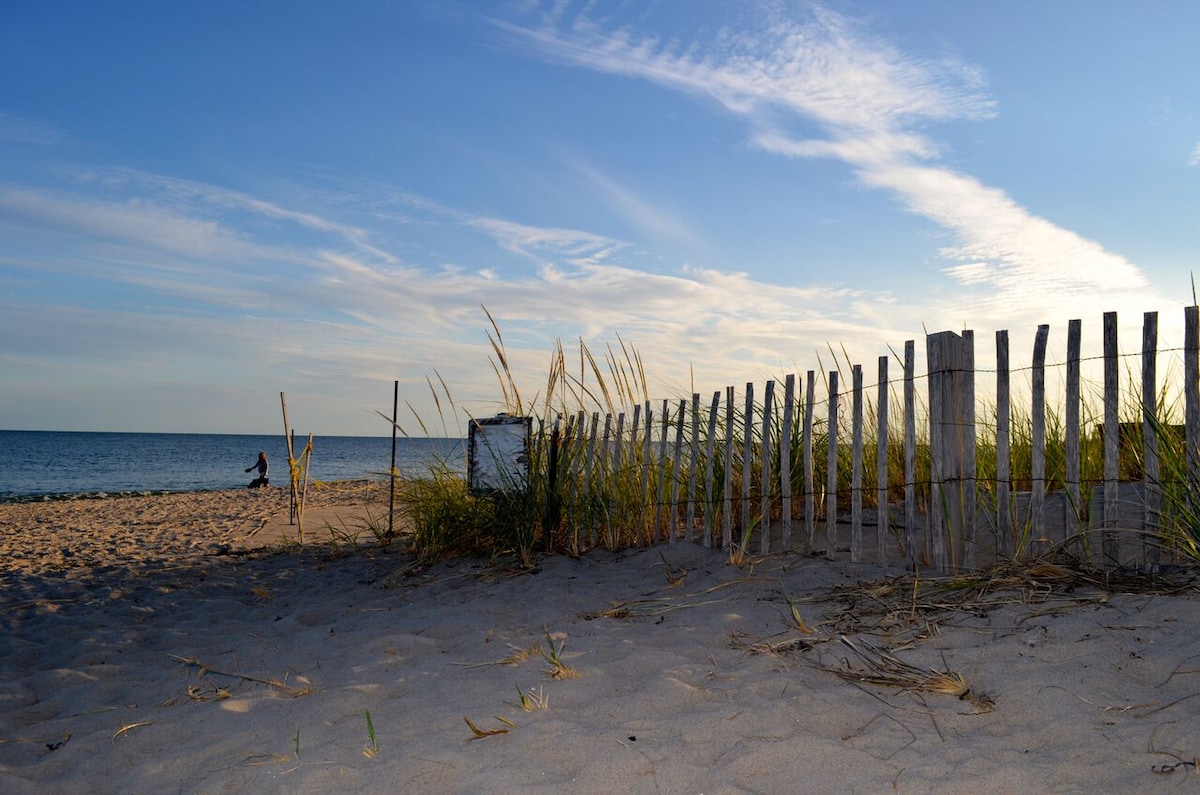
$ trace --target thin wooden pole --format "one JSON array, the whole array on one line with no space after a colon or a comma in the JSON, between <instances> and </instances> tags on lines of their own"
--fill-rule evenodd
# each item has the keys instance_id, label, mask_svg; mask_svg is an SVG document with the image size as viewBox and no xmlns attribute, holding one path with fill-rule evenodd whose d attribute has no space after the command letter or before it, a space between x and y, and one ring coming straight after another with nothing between
<instances>
[{"instance_id":1,"label":"thin wooden pole","mask_svg":"<svg viewBox=\"0 0 1200 795\"><path fill-rule=\"evenodd\" d=\"M1161 537L1162 486L1160 472L1158 433L1159 428L1156 368L1158 327L1158 312L1144 312L1142 355L1142 413L1143 481L1145 500L1142 527L1142 549L1144 565L1148 573L1157 573L1160 564Z\"/></svg>"},{"instance_id":2,"label":"thin wooden pole","mask_svg":"<svg viewBox=\"0 0 1200 795\"><path fill-rule=\"evenodd\" d=\"M1104 470L1102 546L1103 564L1109 568L1116 568L1119 563L1119 542L1116 530L1119 511L1119 428L1118 331L1117 312L1106 312L1103 317L1104 379Z\"/></svg>"},{"instance_id":3,"label":"thin wooden pole","mask_svg":"<svg viewBox=\"0 0 1200 795\"><path fill-rule=\"evenodd\" d=\"M703 547L712 548L714 541L717 504L715 490L715 450L718 416L721 395L720 391L714 391L709 413L706 442L705 475L705 503Z\"/></svg>"},{"instance_id":4,"label":"thin wooden pole","mask_svg":"<svg viewBox=\"0 0 1200 795\"><path fill-rule=\"evenodd\" d=\"M1032 423L1030 529L1030 542L1043 543L1049 540L1045 534L1045 509L1046 487L1045 475L1046 413L1045 378L1045 358L1049 332L1049 325L1040 324L1036 333L1032 365Z\"/></svg>"},{"instance_id":5,"label":"thin wooden pole","mask_svg":"<svg viewBox=\"0 0 1200 795\"><path fill-rule=\"evenodd\" d=\"M398 403L399 381L394 380L394 392L392 422L390 480L388 526L387 536L390 540L394 535L394 520L395 498L397 475L396 463L398 420Z\"/></svg>"},{"instance_id":6,"label":"thin wooden pole","mask_svg":"<svg viewBox=\"0 0 1200 795\"><path fill-rule=\"evenodd\" d=\"M962 474L963 504L963 538L964 566L969 570L977 569L977 539L976 526L978 493L977 484L977 458L974 337L973 330L966 329L962 334L961 406L963 423Z\"/></svg>"},{"instance_id":7,"label":"thin wooden pole","mask_svg":"<svg viewBox=\"0 0 1200 795\"><path fill-rule=\"evenodd\" d=\"M852 367L852 461L851 484L851 562L858 562L862 560L863 462L863 381L861 365L855 363Z\"/></svg>"},{"instance_id":8,"label":"thin wooden pole","mask_svg":"<svg viewBox=\"0 0 1200 795\"><path fill-rule=\"evenodd\" d=\"M944 403L945 357L940 343L945 334L926 335L929 413L930 463L930 499L927 514L927 532L926 537L933 566L937 572L945 573L950 568L947 561L944 529L946 501L945 496L945 418L946 410Z\"/></svg>"},{"instance_id":9,"label":"thin wooden pole","mask_svg":"<svg viewBox=\"0 0 1200 795\"><path fill-rule=\"evenodd\" d=\"M679 402L671 474L671 481L667 521L668 543L674 543L677 529L680 485L679 477L683 452L682 448L684 435L684 428L687 416L687 401L682 398Z\"/></svg>"},{"instance_id":10,"label":"thin wooden pole","mask_svg":"<svg viewBox=\"0 0 1200 795\"><path fill-rule=\"evenodd\" d=\"M876 561L880 565L887 565L887 538L889 530L889 469L888 465L889 435L888 413L889 409L888 356L878 356L877 387L876 469L877 495Z\"/></svg>"},{"instance_id":11,"label":"thin wooden pole","mask_svg":"<svg viewBox=\"0 0 1200 795\"><path fill-rule=\"evenodd\" d=\"M917 571L918 563L916 526L917 522L916 475L915 369L915 341L907 340L904 349L904 462L905 518L904 539L908 568L913 571Z\"/></svg>"},{"instance_id":12,"label":"thin wooden pole","mask_svg":"<svg viewBox=\"0 0 1200 795\"><path fill-rule=\"evenodd\" d=\"M734 453L735 391L733 386L727 386L726 391L725 420L724 436L725 438L723 507L722 518L722 549L730 551L732 542L732 518L734 493L733 486L733 465Z\"/></svg>"},{"instance_id":13,"label":"thin wooden pole","mask_svg":"<svg viewBox=\"0 0 1200 795\"><path fill-rule=\"evenodd\" d=\"M693 393L692 400L692 430L690 442L690 463L688 475L687 507L686 511L684 533L684 540L689 541L693 540L695 518L697 480L699 461L701 418L700 403L701 397L700 393ZM707 518L708 511L706 509L705 514Z\"/></svg>"},{"instance_id":14,"label":"thin wooden pole","mask_svg":"<svg viewBox=\"0 0 1200 795\"><path fill-rule=\"evenodd\" d=\"M744 400L744 414L742 422L743 441L742 445L741 544L743 553L749 544L752 521L752 513L751 498L753 482L754 444L753 436L754 428L754 385L749 381L746 385Z\"/></svg>"},{"instance_id":15,"label":"thin wooden pole","mask_svg":"<svg viewBox=\"0 0 1200 795\"><path fill-rule=\"evenodd\" d=\"M1195 521L1200 515L1200 306L1185 307L1184 382L1185 406L1185 431L1187 486L1186 520Z\"/></svg>"},{"instance_id":16,"label":"thin wooden pole","mask_svg":"<svg viewBox=\"0 0 1200 795\"><path fill-rule=\"evenodd\" d=\"M1073 319L1068 322L1068 334L1065 407L1065 478L1064 535L1069 537L1083 531L1082 520L1084 513L1082 502L1081 478L1081 437L1081 320Z\"/></svg>"},{"instance_id":17,"label":"thin wooden pole","mask_svg":"<svg viewBox=\"0 0 1200 795\"><path fill-rule=\"evenodd\" d=\"M795 386L795 374L787 374L785 381L785 391L779 450L781 509L781 544L784 551L791 551L792 501L791 465L792 461L792 424L794 420Z\"/></svg>"},{"instance_id":18,"label":"thin wooden pole","mask_svg":"<svg viewBox=\"0 0 1200 795\"><path fill-rule=\"evenodd\" d=\"M291 517L296 523L300 521L299 516L298 486L297 481L296 465L287 408L285 393L281 391L280 395L283 420L288 455L290 490L290 496L292 508Z\"/></svg>"},{"instance_id":19,"label":"thin wooden pole","mask_svg":"<svg viewBox=\"0 0 1200 795\"><path fill-rule=\"evenodd\" d=\"M803 436L804 474L805 484L804 501L805 533L806 539L805 552L813 552L815 540L815 464L813 456L813 429L815 405L815 371L809 370L806 375L806 385Z\"/></svg>"},{"instance_id":20,"label":"thin wooden pole","mask_svg":"<svg viewBox=\"0 0 1200 795\"><path fill-rule=\"evenodd\" d=\"M772 486L772 465L774 458L771 447L774 394L775 384L774 380L768 380L765 386L763 401L762 429L760 438L761 450L760 462L761 466L760 483L761 496L760 507L761 518L760 523L760 553L766 555L770 550Z\"/></svg>"},{"instance_id":21,"label":"thin wooden pole","mask_svg":"<svg viewBox=\"0 0 1200 795\"><path fill-rule=\"evenodd\" d=\"M996 540L997 557L1002 561L1012 556L1013 550L1011 500L1011 424L1009 338L1007 330L996 331L997 391L996 441L997 458L996 511Z\"/></svg>"},{"instance_id":22,"label":"thin wooden pole","mask_svg":"<svg viewBox=\"0 0 1200 795\"><path fill-rule=\"evenodd\" d=\"M831 371L828 376L829 394L827 436L827 463L825 493L826 521L826 558L831 560L835 558L836 549L837 499L838 427L838 371Z\"/></svg>"},{"instance_id":23,"label":"thin wooden pole","mask_svg":"<svg viewBox=\"0 0 1200 795\"><path fill-rule=\"evenodd\" d=\"M590 428L584 460L584 494L602 496L601 477L594 473L595 461L599 424L599 411L593 411L591 418ZM595 515L598 505L594 502L589 502L586 514L588 522L584 530L585 545L592 546L597 545L599 536L599 526Z\"/></svg>"}]
</instances>

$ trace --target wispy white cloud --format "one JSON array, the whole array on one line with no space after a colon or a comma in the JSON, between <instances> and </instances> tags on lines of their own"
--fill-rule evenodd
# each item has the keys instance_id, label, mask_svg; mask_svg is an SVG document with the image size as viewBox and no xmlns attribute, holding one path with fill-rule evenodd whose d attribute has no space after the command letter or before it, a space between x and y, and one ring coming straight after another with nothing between
<instances>
[{"instance_id":1,"label":"wispy white cloud","mask_svg":"<svg viewBox=\"0 0 1200 795\"><path fill-rule=\"evenodd\" d=\"M1147 284L1140 270L1121 256L1029 212L999 188L984 185L974 178L933 164L942 148L926 131L931 122L986 119L996 113L996 101L985 93L980 71L958 60L916 58L864 32L853 22L819 5L806 23L773 13L758 31L724 32L709 42L668 43L624 29L606 30L582 14L569 14L557 5L535 27L501 26L532 45L546 58L600 71L647 80L669 88L709 97L747 122L751 140L764 150L785 156L837 158L852 167L864 185L891 191L909 211L933 220L956 237L957 245L939 247L938 254L955 263L944 272L961 283L1045 295L1058 290L1111 292L1143 288ZM828 138L798 138L787 131L796 121L820 124Z\"/></svg>"},{"instance_id":2,"label":"wispy white cloud","mask_svg":"<svg viewBox=\"0 0 1200 795\"><path fill-rule=\"evenodd\" d=\"M1195 166L1200 165L1200 144L1199 142L1189 155L1188 162L1188 166Z\"/></svg>"}]
</instances>

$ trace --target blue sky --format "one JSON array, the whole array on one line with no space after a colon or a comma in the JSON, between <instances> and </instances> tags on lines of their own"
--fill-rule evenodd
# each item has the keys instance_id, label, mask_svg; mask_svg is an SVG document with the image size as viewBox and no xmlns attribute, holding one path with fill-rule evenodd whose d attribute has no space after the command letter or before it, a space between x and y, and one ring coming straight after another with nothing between
<instances>
[{"instance_id":1,"label":"blue sky","mask_svg":"<svg viewBox=\"0 0 1200 795\"><path fill-rule=\"evenodd\" d=\"M1071 318L1083 318L1085 345L1098 343L1102 312L1116 310L1135 349L1143 311L1159 310L1164 346L1175 341L1200 246L1200 87L1193 59L1200 4L1181 2L655 2L56 2L9 0L0 9L0 358L4 371L0 428L277 433L281 390L300 433L387 435L393 379L427 424L438 425L425 380L443 378L461 408L483 416L499 409L483 306L496 318L527 397L543 387L554 341L599 352L622 339L639 350L656 400L833 365L831 347L874 371L876 358L931 330L973 328L985 368L995 329L1010 329L1014 363L1027 362L1037 324L1051 324L1053 358Z\"/></svg>"}]
</instances>

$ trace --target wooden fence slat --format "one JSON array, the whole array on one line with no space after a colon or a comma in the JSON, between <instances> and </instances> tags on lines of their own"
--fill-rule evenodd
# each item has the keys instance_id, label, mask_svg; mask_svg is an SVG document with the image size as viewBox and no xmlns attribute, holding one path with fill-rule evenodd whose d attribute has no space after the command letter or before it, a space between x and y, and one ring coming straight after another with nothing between
<instances>
[{"instance_id":1,"label":"wooden fence slat","mask_svg":"<svg viewBox=\"0 0 1200 795\"><path fill-rule=\"evenodd\" d=\"M961 353L962 371L962 416L963 422L962 477L963 537L964 541L963 558L964 566L969 570L977 569L977 543L976 528L977 506L977 473L976 440L974 331L967 329L962 332L962 349Z\"/></svg>"},{"instance_id":2,"label":"wooden fence slat","mask_svg":"<svg viewBox=\"0 0 1200 795\"><path fill-rule=\"evenodd\" d=\"M1118 427L1119 418L1118 333L1117 312L1105 312L1103 318L1104 396L1104 471L1102 541L1103 564L1107 568L1115 568L1119 562L1119 541L1116 530L1119 519L1119 442Z\"/></svg>"},{"instance_id":3,"label":"wooden fence slat","mask_svg":"<svg viewBox=\"0 0 1200 795\"><path fill-rule=\"evenodd\" d=\"M744 552L748 546L752 527L752 512L751 497L753 480L754 445L753 441L754 423L754 383L748 382L745 387L744 404L744 414L742 420L742 478L741 501L741 540L738 547Z\"/></svg>"},{"instance_id":4,"label":"wooden fence slat","mask_svg":"<svg viewBox=\"0 0 1200 795\"><path fill-rule=\"evenodd\" d=\"M735 391L733 386L727 386L726 391L726 404L724 434L724 470L722 528L722 549L730 551L732 542L732 518L734 491L733 476L735 417Z\"/></svg>"},{"instance_id":5,"label":"wooden fence slat","mask_svg":"<svg viewBox=\"0 0 1200 795\"><path fill-rule=\"evenodd\" d=\"M945 541L945 509L947 504L945 482L945 414L943 382L945 368L944 351L936 335L926 335L929 415L928 419L930 447L930 498L926 521L928 550L934 570L944 573L949 570Z\"/></svg>"},{"instance_id":6,"label":"wooden fence slat","mask_svg":"<svg viewBox=\"0 0 1200 795\"><path fill-rule=\"evenodd\" d=\"M1083 530L1081 519L1085 514L1082 503L1081 474L1081 320L1073 319L1068 322L1068 337L1065 406L1065 464L1064 539Z\"/></svg>"},{"instance_id":7,"label":"wooden fence slat","mask_svg":"<svg viewBox=\"0 0 1200 795\"><path fill-rule=\"evenodd\" d=\"M692 541L694 533L697 490L697 478L699 463L701 416L700 405L701 395L693 392L692 401L692 432L689 446L690 450L690 465L688 475L687 506L685 518L684 541ZM706 469L710 466L706 463Z\"/></svg>"},{"instance_id":8,"label":"wooden fence slat","mask_svg":"<svg viewBox=\"0 0 1200 795\"><path fill-rule=\"evenodd\" d=\"M676 539L680 501L679 496L681 485L679 479L681 460L683 453L683 443L684 431L687 415L687 403L686 399L680 399L675 429L675 437L672 460L670 480L670 489L667 508L667 535L668 543L673 543ZM664 409L664 418L667 413Z\"/></svg>"},{"instance_id":9,"label":"wooden fence slat","mask_svg":"<svg viewBox=\"0 0 1200 795\"><path fill-rule=\"evenodd\" d=\"M995 541L998 561L1003 561L1011 557L1014 549L1013 541L1011 459L1011 416L1009 338L1007 330L999 330L995 334L997 367L996 463L997 480L996 485L996 536Z\"/></svg>"},{"instance_id":10,"label":"wooden fence slat","mask_svg":"<svg viewBox=\"0 0 1200 795\"><path fill-rule=\"evenodd\" d=\"M792 503L792 482L791 473L794 411L796 378L794 374L787 374L785 382L783 413L781 426L779 463L780 469L781 517L781 544L784 551L791 551Z\"/></svg>"},{"instance_id":11,"label":"wooden fence slat","mask_svg":"<svg viewBox=\"0 0 1200 795\"><path fill-rule=\"evenodd\" d=\"M1030 525L1030 542L1036 544L1043 544L1047 542L1045 527L1045 501L1046 493L1045 470L1046 409L1045 382L1045 358L1050 326L1043 324L1038 326L1035 338L1032 367L1032 423ZM1040 546L1033 548L1041 550Z\"/></svg>"},{"instance_id":12,"label":"wooden fence slat","mask_svg":"<svg viewBox=\"0 0 1200 795\"><path fill-rule=\"evenodd\" d=\"M888 356L878 356L877 391L876 465L877 499L876 560L879 565L887 565L887 552L886 545L889 526L889 473L888 460L889 438L888 416L889 404Z\"/></svg>"},{"instance_id":13,"label":"wooden fence slat","mask_svg":"<svg viewBox=\"0 0 1200 795\"><path fill-rule=\"evenodd\" d=\"M918 555L917 546L916 451L915 390L915 341L907 340L904 349L904 477L905 499L905 520L904 539L908 568L913 571L917 570Z\"/></svg>"},{"instance_id":14,"label":"wooden fence slat","mask_svg":"<svg viewBox=\"0 0 1200 795\"><path fill-rule=\"evenodd\" d=\"M773 458L771 446L772 437L771 426L773 418L773 410L775 381L767 380L764 391L760 446L761 444L760 459L761 470L760 477L760 489L761 493L760 508L760 554L768 554L770 550L771 520L772 486L772 466Z\"/></svg>"},{"instance_id":15,"label":"wooden fence slat","mask_svg":"<svg viewBox=\"0 0 1200 795\"><path fill-rule=\"evenodd\" d=\"M806 387L803 438L804 472L805 483L804 504L806 545L805 552L813 552L815 539L815 466L813 458L813 450L814 446L813 431L815 404L814 394L815 390L815 371L809 370L806 375Z\"/></svg>"},{"instance_id":16,"label":"wooden fence slat","mask_svg":"<svg viewBox=\"0 0 1200 795\"><path fill-rule=\"evenodd\" d=\"M831 371L828 376L829 393L827 437L827 464L825 494L826 516L826 557L831 560L835 558L836 548L838 444L838 371Z\"/></svg>"},{"instance_id":17,"label":"wooden fence slat","mask_svg":"<svg viewBox=\"0 0 1200 795\"><path fill-rule=\"evenodd\" d=\"M852 365L852 448L851 491L851 562L858 562L862 561L862 530L863 450L863 382L861 365L856 364Z\"/></svg>"},{"instance_id":18,"label":"wooden fence slat","mask_svg":"<svg viewBox=\"0 0 1200 795\"><path fill-rule=\"evenodd\" d=\"M1186 504L1180 507L1186 512L1184 520L1193 521L1200 517L1200 306L1190 306L1185 308L1184 377L1186 469L1188 484Z\"/></svg>"},{"instance_id":19,"label":"wooden fence slat","mask_svg":"<svg viewBox=\"0 0 1200 795\"><path fill-rule=\"evenodd\" d=\"M612 413L606 413L600 454L603 463L599 468L600 493L604 494L612 487L611 482L615 477L615 466L611 465L612 459L609 452L613 417ZM597 545L603 543L607 549L611 547L610 541L610 528L612 500L607 495L604 499L607 509L602 514L602 522L597 523ZM616 454L619 459L619 443Z\"/></svg>"},{"instance_id":20,"label":"wooden fence slat","mask_svg":"<svg viewBox=\"0 0 1200 795\"><path fill-rule=\"evenodd\" d=\"M1148 573L1157 573L1160 562L1161 537L1162 485L1160 474L1158 398L1156 368L1157 356L1158 312L1144 312L1142 354L1142 417L1143 480L1145 497L1142 526L1142 551L1143 563Z\"/></svg>"},{"instance_id":21,"label":"wooden fence slat","mask_svg":"<svg viewBox=\"0 0 1200 795\"><path fill-rule=\"evenodd\" d=\"M705 500L703 545L707 548L713 547L715 518L717 505L715 490L715 449L718 415L720 403L720 391L714 391L712 399L708 422L706 442L707 454L705 460Z\"/></svg>"}]
</instances>

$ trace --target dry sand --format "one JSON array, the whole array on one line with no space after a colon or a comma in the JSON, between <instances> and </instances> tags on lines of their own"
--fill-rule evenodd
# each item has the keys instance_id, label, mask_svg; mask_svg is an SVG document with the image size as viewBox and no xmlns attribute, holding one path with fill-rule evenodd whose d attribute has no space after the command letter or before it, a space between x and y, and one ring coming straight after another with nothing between
<instances>
[{"instance_id":1,"label":"dry sand","mask_svg":"<svg viewBox=\"0 0 1200 795\"><path fill-rule=\"evenodd\" d=\"M648 550L543 559L536 573L478 561L451 561L423 569L399 551L378 546L368 527L381 516L379 495L350 490L313 494L304 548L296 548L284 489L0 505L3 587L0 610L0 793L289 793L364 792L909 793L1192 792L1200 789L1200 600L1189 572L1175 575L1179 593L1135 592L1123 582L1097 589L1050 565L995 583L995 590L964 602L949 591L911 599L913 580L899 571L783 554L732 567L723 553L680 542ZM902 664L961 676L969 690L960 697L853 680L837 670L873 678ZM527 712L518 701L521 692L545 700ZM568 671L553 675L552 648Z\"/></svg>"}]
</instances>

